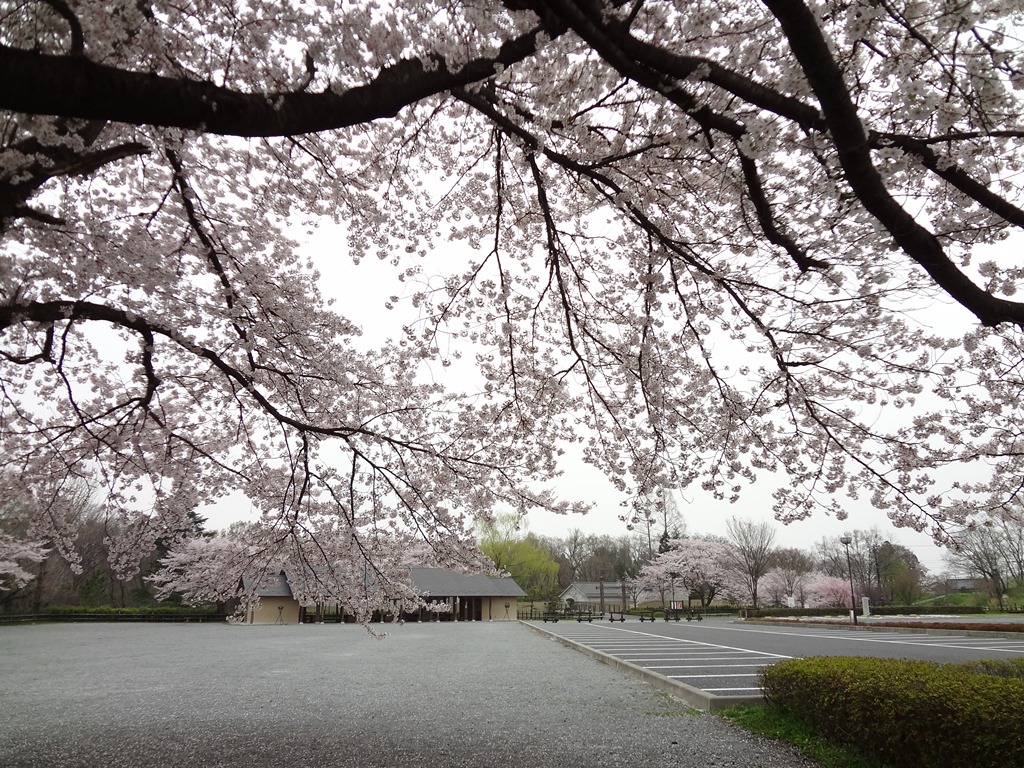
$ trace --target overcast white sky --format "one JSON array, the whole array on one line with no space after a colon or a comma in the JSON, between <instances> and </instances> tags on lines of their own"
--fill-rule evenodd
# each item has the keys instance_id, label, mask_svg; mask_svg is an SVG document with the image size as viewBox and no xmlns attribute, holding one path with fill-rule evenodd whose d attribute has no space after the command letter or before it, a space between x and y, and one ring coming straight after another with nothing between
<instances>
[{"instance_id":1,"label":"overcast white sky","mask_svg":"<svg viewBox=\"0 0 1024 768\"><path fill-rule=\"evenodd\" d=\"M777 546L811 549L824 537L837 537L855 529L867 530L876 526L887 540L907 546L933 575L947 570L942 561L945 550L936 546L929 535L908 529L895 529L884 513L862 501L850 502L848 519L842 521L820 514L806 520L784 525L774 520L766 484L763 490L756 485L747 488L736 504L713 500L699 489L677 492L676 498L690 535L705 534L726 535L726 522L730 517L771 522L775 526ZM624 511L618 505L620 498L615 489L597 469L581 464L569 467L560 489L567 494L576 493L585 500L597 501L596 509L584 516L562 516L539 512L528 515L528 530L539 535L562 536L575 527L587 533L621 535L628 532L624 523L617 518Z\"/></svg>"}]
</instances>

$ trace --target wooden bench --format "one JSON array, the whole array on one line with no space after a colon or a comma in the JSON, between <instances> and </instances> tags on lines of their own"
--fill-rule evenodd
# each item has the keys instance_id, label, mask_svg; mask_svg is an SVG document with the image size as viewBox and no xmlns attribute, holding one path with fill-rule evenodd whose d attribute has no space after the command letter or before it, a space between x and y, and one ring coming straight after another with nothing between
<instances>
[{"instance_id":1,"label":"wooden bench","mask_svg":"<svg viewBox=\"0 0 1024 768\"><path fill-rule=\"evenodd\" d=\"M655 620L654 610L646 610L639 613L639 618L641 622L650 621L653 623Z\"/></svg>"},{"instance_id":2,"label":"wooden bench","mask_svg":"<svg viewBox=\"0 0 1024 768\"><path fill-rule=\"evenodd\" d=\"M549 612L542 615L542 619L544 623L551 621L557 623L561 617L558 613L553 613Z\"/></svg>"},{"instance_id":3,"label":"wooden bench","mask_svg":"<svg viewBox=\"0 0 1024 768\"><path fill-rule=\"evenodd\" d=\"M703 620L702 614L691 611L686 615L686 621L691 621L695 619L698 622Z\"/></svg>"},{"instance_id":4,"label":"wooden bench","mask_svg":"<svg viewBox=\"0 0 1024 768\"><path fill-rule=\"evenodd\" d=\"M610 622L614 622L617 620L621 622L625 621L625 611L609 611L608 613ZM618 617L616 620L616 615Z\"/></svg>"},{"instance_id":5,"label":"wooden bench","mask_svg":"<svg viewBox=\"0 0 1024 768\"><path fill-rule=\"evenodd\" d=\"M599 620L604 618L604 613L596 613L589 611L581 611L575 615L578 623L585 621L593 623L592 622L595 618Z\"/></svg>"}]
</instances>

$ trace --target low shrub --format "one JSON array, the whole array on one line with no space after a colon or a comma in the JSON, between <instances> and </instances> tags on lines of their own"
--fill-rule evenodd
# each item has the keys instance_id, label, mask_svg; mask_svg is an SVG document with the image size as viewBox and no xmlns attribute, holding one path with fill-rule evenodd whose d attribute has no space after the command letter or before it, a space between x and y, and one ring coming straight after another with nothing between
<instances>
[{"instance_id":1,"label":"low shrub","mask_svg":"<svg viewBox=\"0 0 1024 768\"><path fill-rule=\"evenodd\" d=\"M1014 678L1024 680L1024 657L1006 660L983 660L963 663L958 665L968 672Z\"/></svg>"},{"instance_id":2,"label":"low shrub","mask_svg":"<svg viewBox=\"0 0 1024 768\"><path fill-rule=\"evenodd\" d=\"M960 605L945 606L939 607L932 605L894 606L877 606L871 605L871 613L875 615L925 615L939 613L951 615L965 615L986 613L986 609L982 606Z\"/></svg>"},{"instance_id":3,"label":"low shrub","mask_svg":"<svg viewBox=\"0 0 1024 768\"><path fill-rule=\"evenodd\" d=\"M940 608L933 606L878 606L872 605L870 610L872 615L924 615L937 613L961 615L982 614L987 611L982 607L976 606L944 606ZM747 615L751 617L769 618L774 617L795 617L849 616L849 608L840 607L793 608L785 607L760 607L756 609L746 608ZM858 616L864 615L858 606Z\"/></svg>"},{"instance_id":4,"label":"low shrub","mask_svg":"<svg viewBox=\"0 0 1024 768\"><path fill-rule=\"evenodd\" d=\"M968 664L954 665L896 659L824 657L786 661L766 668L760 673L767 701L811 726L826 738L854 746L898 768L1003 768L1024 763L1024 678L1020 677L1015 663L986 665Z\"/></svg>"},{"instance_id":5,"label":"low shrub","mask_svg":"<svg viewBox=\"0 0 1024 768\"><path fill-rule=\"evenodd\" d=\"M946 631L966 631L1012 633L1024 633L1024 623L992 622L961 620L930 621L920 620L909 621L905 620L895 621L876 620L872 619L869 626L902 629L912 628L917 629L928 629ZM815 621L815 625L831 625L850 626L850 619L841 619L831 620L826 619L819 621Z\"/></svg>"},{"instance_id":6,"label":"low shrub","mask_svg":"<svg viewBox=\"0 0 1024 768\"><path fill-rule=\"evenodd\" d=\"M76 614L101 615L150 616L157 616L215 614L218 609L213 605L190 606L172 605L164 605L137 607L91 606L62 606L51 606L45 609L45 613L55 616L71 615Z\"/></svg>"}]
</instances>

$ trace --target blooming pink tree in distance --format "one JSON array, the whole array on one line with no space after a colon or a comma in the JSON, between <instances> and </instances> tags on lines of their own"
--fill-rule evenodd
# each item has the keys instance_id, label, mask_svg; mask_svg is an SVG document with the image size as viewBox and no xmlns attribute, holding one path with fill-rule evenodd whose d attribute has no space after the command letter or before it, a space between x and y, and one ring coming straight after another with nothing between
<instances>
[{"instance_id":1,"label":"blooming pink tree in distance","mask_svg":"<svg viewBox=\"0 0 1024 768\"><path fill-rule=\"evenodd\" d=\"M937 539L1021 494L1019 370L1024 357L1019 248L994 248L1024 228L1021 185L1024 54L1013 2L927 3L821 0L649 0L272 2L149 4L126 0L25 0L0 15L0 459L35 509L37 536L70 556L73 539L56 510L69 489L84 483L118 521L114 563L126 574L156 542L186 535L188 511L232 493L246 498L262 517L248 545L266 563L302 551L298 566L335 580L332 593L364 600L364 570L402 594L402 558L390 553L416 537L443 563L472 560L472 519L507 510L586 508L547 492L564 445L575 444L628 495L698 484L720 500L733 500L755 479L775 485L775 515L788 522L825 510L843 518L843 495L866 497L898 524L931 530ZM402 313L403 332L384 345L360 338L361 318L327 302L297 241L324 220L342 225L345 238L327 258L353 262L346 279L360 281L359 261L377 258L394 269L378 300Z\"/></svg>"},{"instance_id":2,"label":"blooming pink tree in distance","mask_svg":"<svg viewBox=\"0 0 1024 768\"><path fill-rule=\"evenodd\" d=\"M713 539L685 538L673 540L668 551L660 554L642 569L639 576L639 582L644 588L662 592L676 591L677 597L696 596L700 601L701 606L706 606L717 596L740 596L742 581L733 567L734 552L728 544Z\"/></svg>"},{"instance_id":3,"label":"blooming pink tree in distance","mask_svg":"<svg viewBox=\"0 0 1024 768\"><path fill-rule=\"evenodd\" d=\"M834 577L819 574L809 582L807 590L808 599L807 603L809 607L844 607L849 608L851 604L850 586L849 581Z\"/></svg>"},{"instance_id":4,"label":"blooming pink tree in distance","mask_svg":"<svg viewBox=\"0 0 1024 768\"><path fill-rule=\"evenodd\" d=\"M762 582L762 586L764 594L769 603L776 606L787 605L789 598L793 600L795 607L805 607L808 599L808 591L814 575L784 568L773 568L766 573Z\"/></svg>"},{"instance_id":5,"label":"blooming pink tree in distance","mask_svg":"<svg viewBox=\"0 0 1024 768\"><path fill-rule=\"evenodd\" d=\"M48 551L42 543L0 533L0 592L22 587L34 578L33 573L27 569L32 564L41 562L47 555Z\"/></svg>"},{"instance_id":6,"label":"blooming pink tree in distance","mask_svg":"<svg viewBox=\"0 0 1024 768\"><path fill-rule=\"evenodd\" d=\"M643 566L637 576L637 586L640 590L657 593L660 597L663 608L670 596L678 593L677 597L682 595L684 589L681 579L681 572L673 569L677 565L674 558L667 557L671 552L660 553L655 559L654 559Z\"/></svg>"}]
</instances>

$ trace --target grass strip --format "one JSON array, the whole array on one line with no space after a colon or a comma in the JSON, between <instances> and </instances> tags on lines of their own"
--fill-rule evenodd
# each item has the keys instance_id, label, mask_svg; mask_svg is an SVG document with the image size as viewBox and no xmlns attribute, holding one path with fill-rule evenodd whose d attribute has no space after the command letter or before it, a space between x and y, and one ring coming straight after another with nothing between
<instances>
[{"instance_id":1,"label":"grass strip","mask_svg":"<svg viewBox=\"0 0 1024 768\"><path fill-rule=\"evenodd\" d=\"M717 713L731 722L753 733L770 739L792 744L805 756L819 763L824 768L888 768L887 764L860 753L850 747L829 741L815 732L811 727L798 721L786 713L771 705L755 707L744 706L722 710Z\"/></svg>"}]
</instances>

